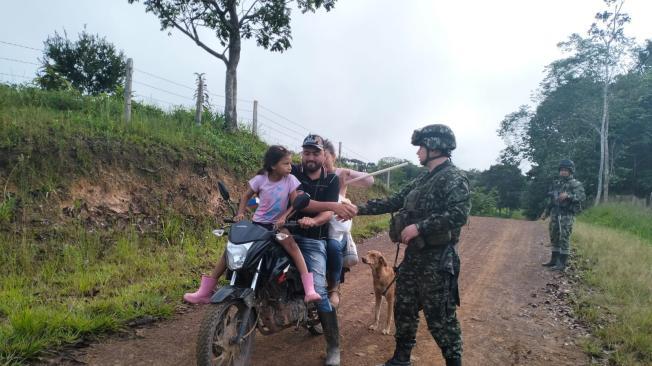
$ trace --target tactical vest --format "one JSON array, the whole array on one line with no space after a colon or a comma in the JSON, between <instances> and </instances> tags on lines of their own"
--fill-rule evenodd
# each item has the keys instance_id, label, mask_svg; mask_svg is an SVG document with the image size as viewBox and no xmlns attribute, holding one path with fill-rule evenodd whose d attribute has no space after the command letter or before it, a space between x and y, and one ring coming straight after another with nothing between
<instances>
[{"instance_id":1,"label":"tactical vest","mask_svg":"<svg viewBox=\"0 0 652 366\"><path fill-rule=\"evenodd\" d=\"M393 214L390 224L390 238L395 242L401 242L401 233L404 228L412 224L418 223L434 213L446 212L446 198L444 190L433 190L429 187L444 187L448 178L447 172L455 166L448 164L440 170L436 172L422 176L405 198L403 207ZM427 235L419 235L411 241L410 246L414 245L419 248L444 246L456 242L455 237L459 233L454 233L450 230L431 233Z\"/></svg>"},{"instance_id":2,"label":"tactical vest","mask_svg":"<svg viewBox=\"0 0 652 366\"><path fill-rule=\"evenodd\" d=\"M580 183L573 178L567 179L559 179L554 182L550 194L551 215L575 215L582 211L581 202L579 201L574 202L567 200L560 202L557 199L561 192L566 192L569 194L575 194L577 187Z\"/></svg>"}]
</instances>

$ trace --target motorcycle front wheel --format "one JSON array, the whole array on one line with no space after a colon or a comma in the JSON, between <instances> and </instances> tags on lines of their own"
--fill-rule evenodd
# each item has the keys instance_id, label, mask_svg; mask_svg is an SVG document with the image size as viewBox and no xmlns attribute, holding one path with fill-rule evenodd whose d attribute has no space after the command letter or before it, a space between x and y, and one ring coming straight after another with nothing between
<instances>
[{"instance_id":1,"label":"motorcycle front wheel","mask_svg":"<svg viewBox=\"0 0 652 366\"><path fill-rule=\"evenodd\" d=\"M256 320L254 311L250 311L248 317L244 320L246 305L240 300L231 300L223 303L211 305L211 309L207 313L200 327L197 346L197 366L248 366L253 353L256 330ZM246 323L246 330L245 337L239 345L236 341L238 332L242 323Z\"/></svg>"}]
</instances>

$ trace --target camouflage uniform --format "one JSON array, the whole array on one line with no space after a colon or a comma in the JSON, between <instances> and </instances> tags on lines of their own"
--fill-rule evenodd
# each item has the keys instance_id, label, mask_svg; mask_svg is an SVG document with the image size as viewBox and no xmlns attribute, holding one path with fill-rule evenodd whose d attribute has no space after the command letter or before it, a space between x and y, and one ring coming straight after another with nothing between
<instances>
[{"instance_id":1,"label":"camouflage uniform","mask_svg":"<svg viewBox=\"0 0 652 366\"><path fill-rule=\"evenodd\" d=\"M399 192L384 200L373 200L364 205L359 206L359 215L372 215L398 211L397 215L402 215L406 221L405 226L415 223L420 235L411 240L405 252L405 257L399 271L396 283L395 319L397 346L402 342L412 342L409 349L413 346L419 320L418 311L423 309L429 330L442 351L446 359L461 359L462 343L460 326L456 316L456 305L460 305L457 284L460 262L454 245L459 241L461 227L466 223L470 208L470 201L468 180L462 172L448 160L429 172L425 172L409 183Z\"/></svg>"},{"instance_id":2,"label":"camouflage uniform","mask_svg":"<svg viewBox=\"0 0 652 366\"><path fill-rule=\"evenodd\" d=\"M569 255L570 245L570 238L572 231L575 215L581 210L581 204L585 199L584 189L581 183L571 176L567 177L560 177L554 181L549 194L549 202L544 213L545 216L550 216L549 230L550 238L552 245L552 252L564 255ZM563 192L567 193L568 198L559 203L556 197Z\"/></svg>"}]
</instances>

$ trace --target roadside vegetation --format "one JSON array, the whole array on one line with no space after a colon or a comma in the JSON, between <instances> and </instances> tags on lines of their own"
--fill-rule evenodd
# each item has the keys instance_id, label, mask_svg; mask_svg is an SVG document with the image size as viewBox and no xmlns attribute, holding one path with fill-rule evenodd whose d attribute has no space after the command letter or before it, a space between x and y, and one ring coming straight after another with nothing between
<instances>
[{"instance_id":1,"label":"roadside vegetation","mask_svg":"<svg viewBox=\"0 0 652 366\"><path fill-rule=\"evenodd\" d=\"M575 228L573 236L578 258L576 262L581 283L574 305L577 315L590 326L596 339L585 343L586 352L594 356L607 359L610 365L652 365L652 290L652 239L650 235L650 222L652 222L652 211L623 204L609 204L589 209L580 216Z\"/></svg>"},{"instance_id":2,"label":"roadside vegetation","mask_svg":"<svg viewBox=\"0 0 652 366\"><path fill-rule=\"evenodd\" d=\"M652 245L652 209L626 204L610 203L612 204L604 204L591 208L578 217L579 221L619 230L636 236L640 239Z\"/></svg>"},{"instance_id":3,"label":"roadside vegetation","mask_svg":"<svg viewBox=\"0 0 652 366\"><path fill-rule=\"evenodd\" d=\"M388 230L390 214L384 214L384 215L370 216L358 216L353 219L352 234L354 241L358 242L372 237L380 233ZM358 252L359 255L364 255L364 253Z\"/></svg>"},{"instance_id":4,"label":"roadside vegetation","mask_svg":"<svg viewBox=\"0 0 652 366\"><path fill-rule=\"evenodd\" d=\"M169 112L134 102L132 123L125 125L121 120L123 102L119 96L84 96L74 91L46 91L35 88L0 85L0 261L0 365L25 363L39 355L42 351L78 341L92 335L119 330L131 321L142 318L162 318L172 314L185 290L194 286L198 273L208 268L221 251L224 244L209 233L217 218L207 215L186 216L167 203L160 191L142 199L148 203L146 214L125 213L120 217L92 222L101 207L88 208L87 202L78 199L66 206L71 199L70 185L81 180L101 187L105 171L111 167L146 180L161 185L169 171L157 171L162 167L187 164L202 167L221 166L223 174L238 178L251 174L257 167L266 145L247 132L225 133L221 117L206 112L203 126L194 126L192 111L177 109ZM169 187L174 196L179 187Z\"/></svg>"}]
</instances>

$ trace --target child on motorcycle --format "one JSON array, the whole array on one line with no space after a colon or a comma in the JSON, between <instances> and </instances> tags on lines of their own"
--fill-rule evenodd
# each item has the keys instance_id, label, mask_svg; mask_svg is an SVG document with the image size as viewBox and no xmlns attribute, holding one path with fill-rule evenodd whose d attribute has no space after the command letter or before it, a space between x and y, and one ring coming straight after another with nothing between
<instances>
[{"instance_id":1,"label":"child on motorcycle","mask_svg":"<svg viewBox=\"0 0 652 366\"><path fill-rule=\"evenodd\" d=\"M247 202L255 193L259 198L259 203L253 218L253 222L270 230L278 228L280 232L287 234L287 238L278 241L290 256L301 276L305 294L304 301L309 302L321 301L321 296L314 290L313 274L308 271L305 261L297 244L287 229L283 228L288 210L288 200L293 201L297 194L297 189L301 183L291 174L291 152L282 146L272 145L265 154L263 168L248 182L249 188L240 201L239 209L235 217L235 221L243 220ZM186 293L183 298L187 303L208 303L213 293L217 280L226 271L226 262L224 254L210 276L202 276L200 287L195 293Z\"/></svg>"}]
</instances>

